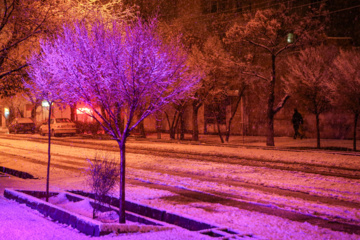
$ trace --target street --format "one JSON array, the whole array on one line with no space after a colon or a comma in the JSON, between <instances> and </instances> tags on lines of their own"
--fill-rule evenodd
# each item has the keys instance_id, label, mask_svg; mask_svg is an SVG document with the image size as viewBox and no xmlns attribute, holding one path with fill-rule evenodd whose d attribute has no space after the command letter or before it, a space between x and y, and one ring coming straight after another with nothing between
<instances>
[{"instance_id":1,"label":"street","mask_svg":"<svg viewBox=\"0 0 360 240\"><path fill-rule=\"evenodd\" d=\"M358 155L341 152L305 151L283 149L279 150L253 147L184 144L150 141L137 141L131 138L127 145L126 166L126 198L132 200L185 215L194 219L199 218L210 223L274 239L276 229L287 228L289 236L298 235L300 228L304 235L314 232L313 227L319 227L332 237L337 230L345 234L358 234L354 239L359 236L360 216L360 159ZM50 189L54 191L76 189L89 191L86 185L86 169L89 165L85 158L93 158L96 154L119 160L119 151L115 141L87 139L79 137L52 138L51 157ZM45 185L47 158L47 138L36 135L18 135L0 134L1 166L26 172L33 175L36 179L21 180L21 187L25 189L44 190ZM2 193L5 187L14 187L14 183L0 177Z\"/></svg>"}]
</instances>

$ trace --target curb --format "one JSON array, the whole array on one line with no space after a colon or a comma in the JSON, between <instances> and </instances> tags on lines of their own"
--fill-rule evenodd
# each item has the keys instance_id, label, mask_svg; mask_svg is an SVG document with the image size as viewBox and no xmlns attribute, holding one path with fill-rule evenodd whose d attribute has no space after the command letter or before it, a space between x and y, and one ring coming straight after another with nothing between
<instances>
[{"instance_id":1,"label":"curb","mask_svg":"<svg viewBox=\"0 0 360 240\"><path fill-rule=\"evenodd\" d=\"M134 233L139 232L143 233L153 231L160 231L172 229L172 227L163 225L139 216L134 216L134 214L130 214L134 218L130 220L143 219L142 224L152 224L150 225L138 225L114 223L105 223L71 212L52 204L39 199L39 197L45 196L45 192L15 190L6 188L4 191L4 197L25 204L29 207L54 220L72 227L87 235L94 236L100 236L108 234L112 232L123 233ZM71 201L80 201L86 199L67 192L66 197ZM54 196L60 193L51 192L50 195ZM129 219L129 214L127 216Z\"/></svg>"},{"instance_id":2,"label":"curb","mask_svg":"<svg viewBox=\"0 0 360 240\"><path fill-rule=\"evenodd\" d=\"M28 173L12 169L1 166L0 167L0 172L6 173L23 179L37 179L34 176Z\"/></svg>"}]
</instances>

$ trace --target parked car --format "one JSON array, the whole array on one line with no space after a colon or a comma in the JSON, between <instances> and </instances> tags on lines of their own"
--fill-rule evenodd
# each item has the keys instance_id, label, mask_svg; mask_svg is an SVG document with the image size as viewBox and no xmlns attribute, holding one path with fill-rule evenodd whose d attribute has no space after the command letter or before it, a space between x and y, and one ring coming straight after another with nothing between
<instances>
[{"instance_id":1,"label":"parked car","mask_svg":"<svg viewBox=\"0 0 360 240\"><path fill-rule=\"evenodd\" d=\"M52 136L60 136L64 134L75 135L77 130L76 127L75 123L73 123L70 119L66 118L52 118L54 119L50 119L50 129ZM40 126L39 131L40 135L45 136L43 135L48 134L48 122L46 121Z\"/></svg>"},{"instance_id":2,"label":"parked car","mask_svg":"<svg viewBox=\"0 0 360 240\"><path fill-rule=\"evenodd\" d=\"M29 118L15 118L12 122L8 127L9 133L13 133L12 132L16 134L17 133L23 132L24 133L28 132L35 133L35 125L33 121Z\"/></svg>"}]
</instances>

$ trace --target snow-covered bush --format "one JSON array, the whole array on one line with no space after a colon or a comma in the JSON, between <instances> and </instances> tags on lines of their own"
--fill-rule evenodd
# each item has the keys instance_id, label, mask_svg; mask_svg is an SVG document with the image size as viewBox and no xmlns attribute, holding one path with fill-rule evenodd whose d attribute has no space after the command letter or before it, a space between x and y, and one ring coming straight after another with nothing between
<instances>
[{"instance_id":1,"label":"snow-covered bush","mask_svg":"<svg viewBox=\"0 0 360 240\"><path fill-rule=\"evenodd\" d=\"M105 203L105 198L109 193L116 185L118 181L117 180L119 173L118 163L114 159L110 159L106 156L101 156L96 155L94 159L86 159L89 163L89 167L86 172L88 177L87 182L92 191L94 195L95 203L93 207L93 218L95 219L100 207Z\"/></svg>"}]
</instances>

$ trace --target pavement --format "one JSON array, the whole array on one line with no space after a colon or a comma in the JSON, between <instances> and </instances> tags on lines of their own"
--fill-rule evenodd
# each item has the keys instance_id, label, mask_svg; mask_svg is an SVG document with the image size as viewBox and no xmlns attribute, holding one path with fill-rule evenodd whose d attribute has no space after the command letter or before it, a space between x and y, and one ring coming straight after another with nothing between
<instances>
[{"instance_id":1,"label":"pavement","mask_svg":"<svg viewBox=\"0 0 360 240\"><path fill-rule=\"evenodd\" d=\"M141 141L164 142L186 144L215 146L238 147L258 148L280 150L296 150L319 151L327 151L360 155L360 140L357 140L357 152L353 151L353 139L320 139L320 149L317 149L317 139L313 138L294 139L290 137L283 136L274 138L275 146L266 146L266 136L230 136L229 142L221 143L220 137L217 135L209 135L199 134L199 141L191 141L191 134L185 134L184 140L175 139L171 139L168 133L161 133L161 139L158 139L157 133L148 133L144 139L136 135L129 136L129 141Z\"/></svg>"}]
</instances>

